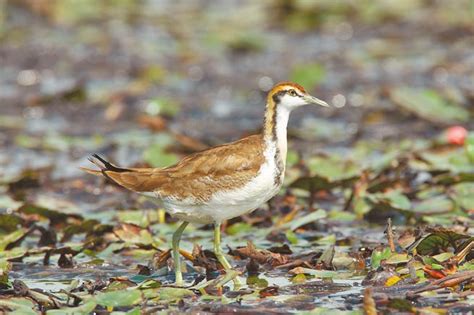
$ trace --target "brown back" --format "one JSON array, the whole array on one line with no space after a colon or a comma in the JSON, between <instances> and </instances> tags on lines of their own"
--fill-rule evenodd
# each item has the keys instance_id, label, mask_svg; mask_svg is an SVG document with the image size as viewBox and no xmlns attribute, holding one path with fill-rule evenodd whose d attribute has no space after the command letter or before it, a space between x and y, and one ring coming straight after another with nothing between
<instances>
[{"instance_id":1,"label":"brown back","mask_svg":"<svg viewBox=\"0 0 474 315\"><path fill-rule=\"evenodd\" d=\"M105 175L123 187L138 192L155 192L162 198L171 198L184 199L190 197L202 202L208 201L217 190L227 190L244 186L250 180L255 177L264 161L264 143L262 135L253 135L235 142L215 147L187 156L175 165L162 169L151 168L135 169L120 172L105 170Z\"/></svg>"}]
</instances>

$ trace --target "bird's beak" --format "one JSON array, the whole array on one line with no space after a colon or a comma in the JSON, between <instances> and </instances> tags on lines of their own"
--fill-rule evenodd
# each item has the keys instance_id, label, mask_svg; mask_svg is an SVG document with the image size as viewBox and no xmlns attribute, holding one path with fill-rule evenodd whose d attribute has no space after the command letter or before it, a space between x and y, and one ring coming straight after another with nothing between
<instances>
[{"instance_id":1,"label":"bird's beak","mask_svg":"<svg viewBox=\"0 0 474 315\"><path fill-rule=\"evenodd\" d=\"M312 104L319 105L325 107L330 107L330 105L324 101L317 98L308 94L303 97L303 98L307 103L308 104Z\"/></svg>"}]
</instances>

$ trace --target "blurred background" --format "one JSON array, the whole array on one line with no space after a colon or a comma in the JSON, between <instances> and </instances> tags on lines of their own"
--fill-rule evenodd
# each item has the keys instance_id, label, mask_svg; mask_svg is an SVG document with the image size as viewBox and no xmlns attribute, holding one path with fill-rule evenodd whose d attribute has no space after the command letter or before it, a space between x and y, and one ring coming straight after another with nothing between
<instances>
[{"instance_id":1,"label":"blurred background","mask_svg":"<svg viewBox=\"0 0 474 315\"><path fill-rule=\"evenodd\" d=\"M309 153L335 149L345 151L358 140L399 142L435 136L451 124L472 125L474 89L473 1L424 1L420 0L380 1L203 1L53 0L0 0L0 174L11 178L26 168L52 167L54 177L63 178L78 175L77 165L83 164L87 154L97 151L105 153L116 162L131 164L145 161L156 166L165 165L175 160L173 146L188 152L235 139L259 130L263 114L265 93L275 82L291 80L302 84L310 92L334 105L334 110L308 108L295 112L290 122L291 143L296 152Z\"/></svg>"},{"instance_id":2,"label":"blurred background","mask_svg":"<svg viewBox=\"0 0 474 315\"><path fill-rule=\"evenodd\" d=\"M90 166L86 157L96 152L123 166L167 166L185 155L260 131L266 93L278 81L294 81L304 86L310 93L334 105L331 109L306 107L292 113L289 126L289 149L285 188L266 208L272 211L259 211L227 223L225 241L233 247L245 245L250 233L259 248L268 248L278 241L296 252L315 250L315 258L330 245L336 244L336 253L351 263L349 269L364 273L369 270L365 261L385 239L386 216L392 216L395 225L408 227L399 244L406 245L427 234L414 229L426 224L452 226L454 231L472 235L474 207L474 136L467 133L474 128L474 2L470 0L365 0L187 1L161 0L0 0L0 252L7 257L29 257L14 266L13 278L20 278L35 287L47 288L46 278L54 290L69 283L69 279L137 275L135 267L167 249L174 221L157 214L155 203L81 172L78 166ZM62 269L48 267L49 260L34 252L38 246L64 246L58 264ZM191 253L189 238L208 247L212 232L203 228L189 227L183 247ZM373 257L371 267L378 268L381 258ZM329 307L336 307L333 299L327 300ZM425 253L440 254L438 248Z\"/></svg>"}]
</instances>

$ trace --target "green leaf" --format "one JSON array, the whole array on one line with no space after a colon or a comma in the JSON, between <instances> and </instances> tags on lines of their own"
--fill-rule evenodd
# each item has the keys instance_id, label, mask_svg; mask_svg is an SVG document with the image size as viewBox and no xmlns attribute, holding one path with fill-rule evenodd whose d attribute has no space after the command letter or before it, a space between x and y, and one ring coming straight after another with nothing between
<instances>
[{"instance_id":1,"label":"green leaf","mask_svg":"<svg viewBox=\"0 0 474 315\"><path fill-rule=\"evenodd\" d=\"M372 269L376 269L380 266L380 262L389 258L392 254L390 248L387 247L382 250L375 250L372 252L371 259L371 263Z\"/></svg>"},{"instance_id":2,"label":"green leaf","mask_svg":"<svg viewBox=\"0 0 474 315\"><path fill-rule=\"evenodd\" d=\"M328 218L335 221L342 222L340 221L350 222L354 221L356 219L356 215L353 213L345 211L333 210L331 210L328 215Z\"/></svg>"},{"instance_id":3,"label":"green leaf","mask_svg":"<svg viewBox=\"0 0 474 315\"><path fill-rule=\"evenodd\" d=\"M20 229L18 230L6 235L2 235L2 236L0 239L0 252L4 251L6 247L10 244L14 243L24 237L26 230L22 229Z\"/></svg>"},{"instance_id":4,"label":"green leaf","mask_svg":"<svg viewBox=\"0 0 474 315\"><path fill-rule=\"evenodd\" d=\"M264 288L268 287L269 284L267 280L266 279L258 278L258 276L252 275L254 276L249 276L246 281L247 285L260 288Z\"/></svg>"},{"instance_id":5,"label":"green leaf","mask_svg":"<svg viewBox=\"0 0 474 315\"><path fill-rule=\"evenodd\" d=\"M441 196L430 197L418 203L413 205L413 211L419 213L442 213L452 211L454 208L453 202L445 196L439 195Z\"/></svg>"},{"instance_id":6,"label":"green leaf","mask_svg":"<svg viewBox=\"0 0 474 315\"><path fill-rule=\"evenodd\" d=\"M98 294L94 297L94 301L98 304L103 306L110 307L132 306L142 302L142 295L139 289L132 289L130 290L120 290L109 292L102 292Z\"/></svg>"},{"instance_id":7,"label":"green leaf","mask_svg":"<svg viewBox=\"0 0 474 315\"><path fill-rule=\"evenodd\" d=\"M17 297L11 297L13 298L4 299L0 299L0 309L4 310L4 308L8 308L8 309L12 310L12 312L8 312L8 314L29 315L35 315L39 314L33 310L36 308L35 302L34 304L30 299Z\"/></svg>"},{"instance_id":8,"label":"green leaf","mask_svg":"<svg viewBox=\"0 0 474 315\"><path fill-rule=\"evenodd\" d=\"M438 228L423 238L414 245L418 254L423 255L430 255L442 253L448 251L449 248L457 249L457 247L461 245L461 243L470 238L468 235L460 234L446 229ZM474 237L471 238L474 239Z\"/></svg>"},{"instance_id":9,"label":"green leaf","mask_svg":"<svg viewBox=\"0 0 474 315\"><path fill-rule=\"evenodd\" d=\"M467 155L470 162L473 163L474 163L474 133L472 132L471 131L468 135L467 139L465 141L465 145L466 155Z\"/></svg>"},{"instance_id":10,"label":"green leaf","mask_svg":"<svg viewBox=\"0 0 474 315\"><path fill-rule=\"evenodd\" d=\"M452 123L469 121L469 112L461 107L446 101L434 90L419 90L407 87L403 87L399 88L391 89L390 96L394 103L424 119L437 123L443 123L447 124Z\"/></svg>"},{"instance_id":11,"label":"green leaf","mask_svg":"<svg viewBox=\"0 0 474 315\"><path fill-rule=\"evenodd\" d=\"M474 183L463 183L456 185L453 187L454 193L454 199L456 203L460 206L465 209L474 209Z\"/></svg>"},{"instance_id":12,"label":"green leaf","mask_svg":"<svg viewBox=\"0 0 474 315\"><path fill-rule=\"evenodd\" d=\"M319 210L312 212L301 217L297 218L290 222L286 223L281 227L283 228L289 228L292 230L294 230L304 225L318 220L326 217L327 215L325 210L319 209Z\"/></svg>"},{"instance_id":13,"label":"green leaf","mask_svg":"<svg viewBox=\"0 0 474 315\"><path fill-rule=\"evenodd\" d=\"M309 89L313 88L317 85L324 80L326 73L325 69L321 64L317 63L313 63L311 64L305 64L297 65L292 71L290 77L290 81L296 82Z\"/></svg>"},{"instance_id":14,"label":"green leaf","mask_svg":"<svg viewBox=\"0 0 474 315\"><path fill-rule=\"evenodd\" d=\"M391 209L409 211L411 207L411 202L401 191L397 190L391 190L384 193L379 193L367 195L368 199L379 206L391 208Z\"/></svg>"},{"instance_id":15,"label":"green leaf","mask_svg":"<svg viewBox=\"0 0 474 315\"><path fill-rule=\"evenodd\" d=\"M310 177L301 177L291 184L291 187L304 189L306 190L331 189L340 186L346 187L359 177L361 170L354 162L350 161L344 160L336 156L316 156L309 159L306 163L310 171Z\"/></svg>"},{"instance_id":16,"label":"green leaf","mask_svg":"<svg viewBox=\"0 0 474 315\"><path fill-rule=\"evenodd\" d=\"M328 234L330 235L326 235L318 239L316 242L317 243L321 245L332 245L336 243L336 238L335 234Z\"/></svg>"},{"instance_id":17,"label":"green leaf","mask_svg":"<svg viewBox=\"0 0 474 315\"><path fill-rule=\"evenodd\" d=\"M0 285L7 285L8 283L8 274L11 269L11 263L6 260L7 259L0 258Z\"/></svg>"},{"instance_id":18,"label":"green leaf","mask_svg":"<svg viewBox=\"0 0 474 315\"><path fill-rule=\"evenodd\" d=\"M96 307L97 305L95 301L93 300L89 300L83 304L76 307L58 309L56 310L48 310L46 314L49 315L84 315L91 314Z\"/></svg>"},{"instance_id":19,"label":"green leaf","mask_svg":"<svg viewBox=\"0 0 474 315\"><path fill-rule=\"evenodd\" d=\"M237 234L250 232L252 230L252 226L249 224L245 222L237 222L228 227L227 226L226 232L227 234L232 235L237 235Z\"/></svg>"},{"instance_id":20,"label":"green leaf","mask_svg":"<svg viewBox=\"0 0 474 315\"><path fill-rule=\"evenodd\" d=\"M145 150L143 156L144 160L148 163L153 167L166 167L174 164L179 160L177 155L172 153L167 153L164 148L162 144L152 144Z\"/></svg>"},{"instance_id":21,"label":"green leaf","mask_svg":"<svg viewBox=\"0 0 474 315\"><path fill-rule=\"evenodd\" d=\"M292 244L296 244L298 243L298 239L297 235L292 231L294 230L289 229L285 232L285 236L290 243Z\"/></svg>"},{"instance_id":22,"label":"green leaf","mask_svg":"<svg viewBox=\"0 0 474 315\"><path fill-rule=\"evenodd\" d=\"M386 263L388 264L395 265L402 263L405 263L409 261L410 259L410 257L405 253L393 253L386 259Z\"/></svg>"},{"instance_id":23,"label":"green leaf","mask_svg":"<svg viewBox=\"0 0 474 315\"><path fill-rule=\"evenodd\" d=\"M192 290L182 288L162 287L159 291L159 296L160 300L173 301L179 300L186 297L194 296L194 294Z\"/></svg>"},{"instance_id":24,"label":"green leaf","mask_svg":"<svg viewBox=\"0 0 474 315\"><path fill-rule=\"evenodd\" d=\"M314 276L318 278L329 278L342 279L346 279L350 277L353 273L351 272L344 272L328 270L318 270L300 267L294 268L298 270L298 274L302 274L301 273L310 275Z\"/></svg>"},{"instance_id":25,"label":"green leaf","mask_svg":"<svg viewBox=\"0 0 474 315\"><path fill-rule=\"evenodd\" d=\"M0 214L0 230L2 230L8 232L12 232L17 229L17 228L23 221L21 218L15 215L11 214Z\"/></svg>"}]
</instances>

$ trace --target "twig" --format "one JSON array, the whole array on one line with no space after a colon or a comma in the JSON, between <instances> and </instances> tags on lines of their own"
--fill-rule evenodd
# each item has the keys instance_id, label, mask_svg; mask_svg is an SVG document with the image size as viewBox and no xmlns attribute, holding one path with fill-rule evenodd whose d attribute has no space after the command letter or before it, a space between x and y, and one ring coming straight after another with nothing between
<instances>
[{"instance_id":1,"label":"twig","mask_svg":"<svg viewBox=\"0 0 474 315\"><path fill-rule=\"evenodd\" d=\"M395 252L395 245L394 243L392 225L391 218L388 218L387 221L387 225L386 232L389 246L392 253Z\"/></svg>"},{"instance_id":2,"label":"twig","mask_svg":"<svg viewBox=\"0 0 474 315\"><path fill-rule=\"evenodd\" d=\"M372 288L366 288L364 291L363 303L364 313L364 314L369 315L377 315L376 304L372 296Z\"/></svg>"}]
</instances>

